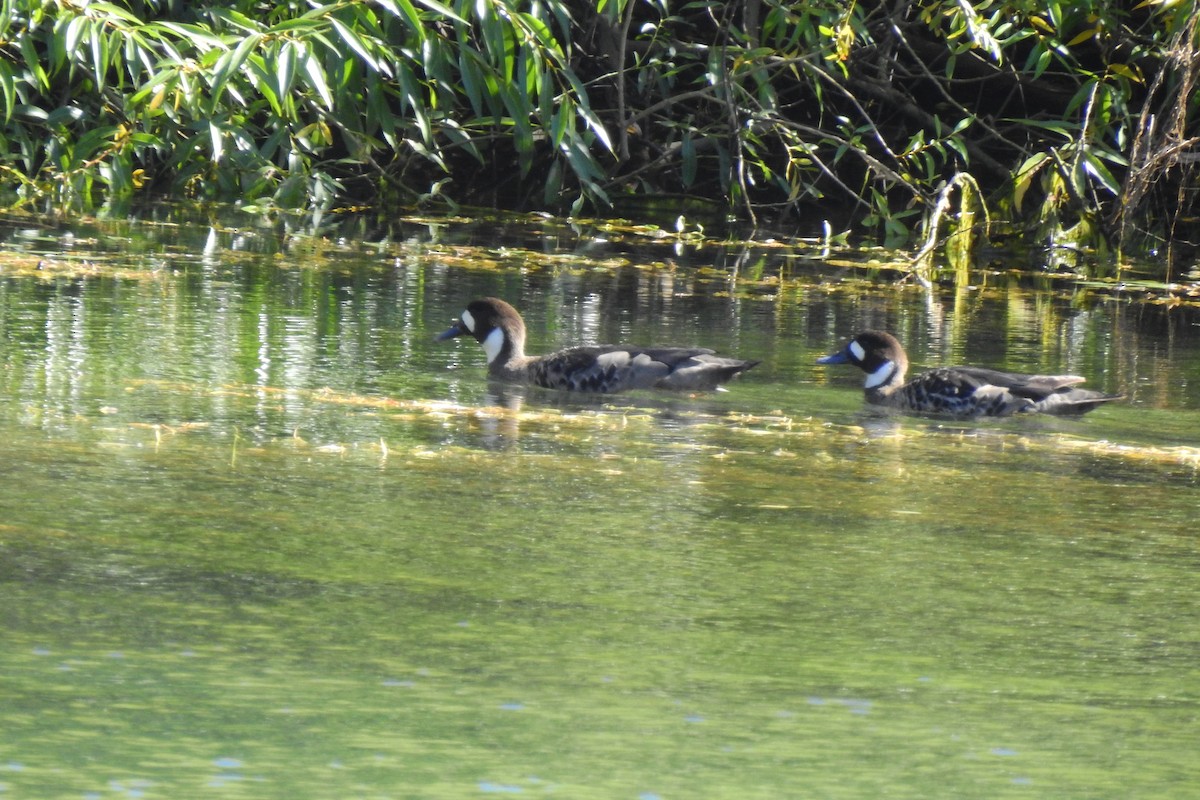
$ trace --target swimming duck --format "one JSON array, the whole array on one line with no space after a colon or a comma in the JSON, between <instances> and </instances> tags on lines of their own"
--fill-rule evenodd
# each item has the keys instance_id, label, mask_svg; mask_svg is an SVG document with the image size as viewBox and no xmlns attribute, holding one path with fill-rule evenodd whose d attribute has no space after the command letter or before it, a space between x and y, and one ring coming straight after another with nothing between
<instances>
[{"instance_id":1,"label":"swimming duck","mask_svg":"<svg viewBox=\"0 0 1200 800\"><path fill-rule=\"evenodd\" d=\"M1001 416L1024 412L1035 412L1064 415L1083 414L1099 405L1123 397L1074 387L1086 380L1082 377L1069 375L1054 376L1021 374L974 367L951 367L934 369L920 374L905 383L908 360L903 348L893 335L880 331L866 331L855 336L842 351L819 359L817 364L853 364L867 373L864 389L867 402L920 413L942 413L960 417Z\"/></svg>"},{"instance_id":2,"label":"swimming duck","mask_svg":"<svg viewBox=\"0 0 1200 800\"><path fill-rule=\"evenodd\" d=\"M452 327L436 337L439 341L470 334L482 345L487 357L489 376L503 381L571 391L607 393L643 388L685 390L713 390L759 362L717 357L712 350L695 348L670 348L615 345L578 346L541 356L527 356L524 351L526 331L523 319L513 306L500 299L488 297L471 302Z\"/></svg>"}]
</instances>

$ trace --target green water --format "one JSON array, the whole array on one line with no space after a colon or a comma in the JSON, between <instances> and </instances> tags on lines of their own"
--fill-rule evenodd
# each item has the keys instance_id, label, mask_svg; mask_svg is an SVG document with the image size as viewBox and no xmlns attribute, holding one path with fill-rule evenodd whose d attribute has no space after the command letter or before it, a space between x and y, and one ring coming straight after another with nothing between
<instances>
[{"instance_id":1,"label":"green water","mask_svg":"<svg viewBox=\"0 0 1200 800\"><path fill-rule=\"evenodd\" d=\"M1200 632L1196 521L1200 514L1200 331L1194 315L1115 300L1083 303L1057 286L927 292L875 282L843 288L821 267L783 288L732 286L713 252L681 253L669 268L655 248L526 227L409 226L398 235L320 236L130 223L126 227L8 232L7 253L95 260L97 275L49 269L0 277L0 797L460 798L505 795L583 798L1177 798L1198 795ZM600 401L489 387L474 343L433 344L432 337L476 294L503 294L527 311L533 352L585 339L696 343L764 361L726 393L697 397L645 394ZM882 416L863 410L858 375L813 366L857 327L897 329L919 365L965 360L1010 368L1078 371L1130 399L1080 420L1028 419L972 424Z\"/></svg>"}]
</instances>

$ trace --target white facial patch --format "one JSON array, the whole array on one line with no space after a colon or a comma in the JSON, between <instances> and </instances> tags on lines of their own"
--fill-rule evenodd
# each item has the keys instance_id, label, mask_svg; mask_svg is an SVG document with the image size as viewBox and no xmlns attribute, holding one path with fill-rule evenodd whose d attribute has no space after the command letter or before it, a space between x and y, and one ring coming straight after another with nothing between
<instances>
[{"instance_id":1,"label":"white facial patch","mask_svg":"<svg viewBox=\"0 0 1200 800\"><path fill-rule=\"evenodd\" d=\"M490 365L500 353L505 343L505 335L502 329L496 327L488 335L482 343L487 359L487 363ZM464 312L464 323L468 315Z\"/></svg>"},{"instance_id":2,"label":"white facial patch","mask_svg":"<svg viewBox=\"0 0 1200 800\"><path fill-rule=\"evenodd\" d=\"M464 310L461 316L463 323L471 333L475 332L476 323L472 314L468 311Z\"/></svg>"},{"instance_id":3,"label":"white facial patch","mask_svg":"<svg viewBox=\"0 0 1200 800\"><path fill-rule=\"evenodd\" d=\"M855 340L850 342L848 348L856 360L861 361L865 360L865 350L857 340Z\"/></svg>"},{"instance_id":4,"label":"white facial patch","mask_svg":"<svg viewBox=\"0 0 1200 800\"><path fill-rule=\"evenodd\" d=\"M894 361L886 361L873 372L868 373L864 385L866 389L872 389L877 387L886 382L893 374L895 367ZM852 347L858 344L853 343Z\"/></svg>"}]
</instances>

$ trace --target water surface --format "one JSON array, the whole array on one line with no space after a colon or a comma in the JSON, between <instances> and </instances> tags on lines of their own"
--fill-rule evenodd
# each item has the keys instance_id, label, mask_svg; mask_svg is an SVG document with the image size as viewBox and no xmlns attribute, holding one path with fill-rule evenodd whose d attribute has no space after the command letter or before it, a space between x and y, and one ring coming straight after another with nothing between
<instances>
[{"instance_id":1,"label":"water surface","mask_svg":"<svg viewBox=\"0 0 1200 800\"><path fill-rule=\"evenodd\" d=\"M799 246L714 247L546 221L417 221L310 233L151 217L68 228L24 221L0 229L8 262L0 278L0 790L17 797L466 797L512 795L584 798L1186 797L1196 784L1198 511L1200 345L1196 313L1001 270L966 286L897 286L864 256ZM699 344L763 362L723 394L574 398L489 384L474 342L432 343L471 297L503 295L526 313L532 353L584 340ZM1089 385L1129 396L1080 420L1026 419L973 423L882 415L863 408L859 374L813 364L863 326L895 329L918 367L954 362L1089 375Z\"/></svg>"}]
</instances>

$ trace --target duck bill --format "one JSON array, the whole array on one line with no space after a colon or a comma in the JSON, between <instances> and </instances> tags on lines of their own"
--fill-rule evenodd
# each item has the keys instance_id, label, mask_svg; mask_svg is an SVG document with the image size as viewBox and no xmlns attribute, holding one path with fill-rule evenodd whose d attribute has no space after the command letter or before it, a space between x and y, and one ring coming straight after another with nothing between
<instances>
[{"instance_id":1,"label":"duck bill","mask_svg":"<svg viewBox=\"0 0 1200 800\"><path fill-rule=\"evenodd\" d=\"M817 359L816 363L823 365L834 365L850 363L850 360L845 351L844 351L822 357Z\"/></svg>"},{"instance_id":2,"label":"duck bill","mask_svg":"<svg viewBox=\"0 0 1200 800\"><path fill-rule=\"evenodd\" d=\"M467 332L461 322L457 322L452 327L436 336L435 341L443 341L463 335Z\"/></svg>"}]
</instances>

